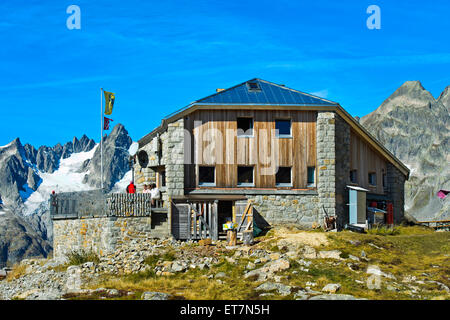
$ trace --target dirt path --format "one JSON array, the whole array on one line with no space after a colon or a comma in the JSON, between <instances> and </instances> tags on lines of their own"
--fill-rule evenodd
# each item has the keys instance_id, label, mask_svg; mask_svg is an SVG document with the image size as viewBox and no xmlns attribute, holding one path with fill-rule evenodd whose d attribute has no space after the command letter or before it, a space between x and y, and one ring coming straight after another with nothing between
<instances>
[{"instance_id":1,"label":"dirt path","mask_svg":"<svg viewBox=\"0 0 450 320\"><path fill-rule=\"evenodd\" d=\"M315 247L323 245L327 245L329 242L327 237L325 233L321 233L301 231L293 231L282 227L275 230L275 237L279 239L278 243L279 242L283 242L285 244L290 244L295 245L300 243L306 245Z\"/></svg>"}]
</instances>

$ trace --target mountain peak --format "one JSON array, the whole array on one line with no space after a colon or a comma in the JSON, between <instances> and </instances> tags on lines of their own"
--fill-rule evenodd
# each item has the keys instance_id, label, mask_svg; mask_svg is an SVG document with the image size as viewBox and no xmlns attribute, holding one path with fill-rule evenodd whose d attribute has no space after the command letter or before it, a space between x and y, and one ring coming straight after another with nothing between
<instances>
[{"instance_id":1,"label":"mountain peak","mask_svg":"<svg viewBox=\"0 0 450 320\"><path fill-rule=\"evenodd\" d=\"M445 107L450 108L450 85L444 89L437 100L442 103Z\"/></svg>"},{"instance_id":2,"label":"mountain peak","mask_svg":"<svg viewBox=\"0 0 450 320\"><path fill-rule=\"evenodd\" d=\"M419 80L415 80L413 81L405 81L400 88L405 88L417 90L425 90L425 89L422 84Z\"/></svg>"}]
</instances>

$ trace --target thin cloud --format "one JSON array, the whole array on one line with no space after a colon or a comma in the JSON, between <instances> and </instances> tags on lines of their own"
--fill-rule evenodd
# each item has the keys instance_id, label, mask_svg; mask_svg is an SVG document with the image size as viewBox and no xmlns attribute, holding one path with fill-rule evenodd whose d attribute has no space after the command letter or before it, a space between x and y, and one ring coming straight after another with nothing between
<instances>
[{"instance_id":1,"label":"thin cloud","mask_svg":"<svg viewBox=\"0 0 450 320\"><path fill-rule=\"evenodd\" d=\"M113 76L99 76L97 77L87 77L70 79L39 82L25 84L9 86L4 86L0 88L0 91L5 91L17 89L34 89L52 87L58 87L85 83L101 81L113 79L119 77Z\"/></svg>"},{"instance_id":2,"label":"thin cloud","mask_svg":"<svg viewBox=\"0 0 450 320\"><path fill-rule=\"evenodd\" d=\"M305 59L300 62L296 61L280 61L266 65L267 68L280 69L302 70L335 69L357 67L397 66L421 65L440 64L445 64L450 63L450 54L444 53L431 53L433 54L413 55L382 56L345 59L337 59L333 58L325 59Z\"/></svg>"}]
</instances>

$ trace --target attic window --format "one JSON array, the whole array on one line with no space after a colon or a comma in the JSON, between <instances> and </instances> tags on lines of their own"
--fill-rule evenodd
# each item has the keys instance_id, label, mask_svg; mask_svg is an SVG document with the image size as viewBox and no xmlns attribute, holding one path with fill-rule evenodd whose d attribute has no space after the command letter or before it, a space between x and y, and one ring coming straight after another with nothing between
<instances>
[{"instance_id":1,"label":"attic window","mask_svg":"<svg viewBox=\"0 0 450 320\"><path fill-rule=\"evenodd\" d=\"M259 83L255 81L250 81L252 82L247 82L247 87L249 92L256 92L261 91L261 89Z\"/></svg>"}]
</instances>

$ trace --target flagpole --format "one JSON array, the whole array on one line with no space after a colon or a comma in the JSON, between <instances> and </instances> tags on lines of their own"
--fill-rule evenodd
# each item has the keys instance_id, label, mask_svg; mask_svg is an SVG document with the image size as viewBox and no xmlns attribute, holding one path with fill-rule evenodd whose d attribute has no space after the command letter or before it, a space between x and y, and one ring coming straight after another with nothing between
<instances>
[{"instance_id":1,"label":"flagpole","mask_svg":"<svg viewBox=\"0 0 450 320\"><path fill-rule=\"evenodd\" d=\"M104 122L103 115L103 98L102 100L103 92L103 88L101 88L101 126L101 138L100 142L101 154L101 187L103 190L103 141L102 143L103 137L103 120Z\"/></svg>"}]
</instances>

